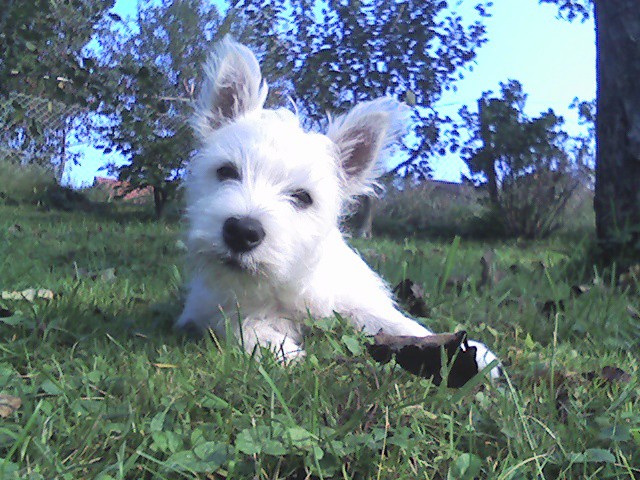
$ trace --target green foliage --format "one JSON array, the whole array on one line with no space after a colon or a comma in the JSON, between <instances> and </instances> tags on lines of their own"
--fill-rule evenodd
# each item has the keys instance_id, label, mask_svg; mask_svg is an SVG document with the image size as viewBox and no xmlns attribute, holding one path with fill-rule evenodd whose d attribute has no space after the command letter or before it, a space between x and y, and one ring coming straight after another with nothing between
<instances>
[{"instance_id":1,"label":"green foliage","mask_svg":"<svg viewBox=\"0 0 640 480\"><path fill-rule=\"evenodd\" d=\"M457 235L468 239L504 239L514 235L505 229L506 221L503 211L492 208L486 188L482 186L478 187L469 182L461 184L428 180L417 182L411 179L396 179L386 182L384 191L374 202L373 230L375 235L389 236L393 238L413 237L424 238L452 238ZM576 189L563 210L554 214L558 227L555 232L562 235L578 232L587 237L594 229L593 191L582 185ZM541 210L517 210L517 206L535 203L517 197L512 201L511 196L536 193L538 199L554 193L545 189L557 188L558 179L552 178L549 182L534 176L535 184L506 192L506 200L511 201L509 214L520 214L520 218L510 220L515 225L523 224L522 231L532 230L539 231L545 224L546 217L539 216ZM351 219L348 219L348 226L353 227Z\"/></svg>"},{"instance_id":2,"label":"green foliage","mask_svg":"<svg viewBox=\"0 0 640 480\"><path fill-rule=\"evenodd\" d=\"M464 106L460 113L472 135L460 150L474 178L485 178L491 206L494 211L493 218L500 219L506 234L531 238L547 236L561 226L562 214L576 189L584 182L583 165L584 149L576 148L579 159L572 159L568 152L568 135L560 129L564 120L550 109L536 118L528 118L524 113L526 97L520 83L513 80L501 86L501 98L491 97L491 92L485 92L478 102L478 113L472 113Z\"/></svg>"},{"instance_id":3,"label":"green foliage","mask_svg":"<svg viewBox=\"0 0 640 480\"><path fill-rule=\"evenodd\" d=\"M52 169L36 164L21 165L16 163L4 160L6 161L0 161L0 178L3 179L0 185L0 200L5 203L12 204L22 203L23 204L37 204L41 202L46 198L47 192L51 191L57 187L57 183L54 175Z\"/></svg>"},{"instance_id":4,"label":"green foliage","mask_svg":"<svg viewBox=\"0 0 640 480\"><path fill-rule=\"evenodd\" d=\"M51 166L44 166L37 163L31 163L23 165L8 161L0 161L0 178L4 179L0 188L0 203L11 205L35 205L46 208L69 210L88 208L89 204L83 193L58 184Z\"/></svg>"},{"instance_id":5,"label":"green foliage","mask_svg":"<svg viewBox=\"0 0 640 480\"><path fill-rule=\"evenodd\" d=\"M436 238L450 238L456 235L467 236L472 233L476 219L480 218L486 211L480 200L486 197L486 193L470 184L459 184L427 180L417 182L410 178L387 182L384 192L374 201L374 213L373 226L374 234L390 235L395 237L414 236L426 236Z\"/></svg>"},{"instance_id":6,"label":"green foliage","mask_svg":"<svg viewBox=\"0 0 640 480\"><path fill-rule=\"evenodd\" d=\"M593 15L595 0L538 0L542 4L546 3L558 5L558 10L560 15L570 21L577 19L579 19L584 22Z\"/></svg>"},{"instance_id":7,"label":"green foliage","mask_svg":"<svg viewBox=\"0 0 640 480\"><path fill-rule=\"evenodd\" d=\"M100 216L0 206L0 291L46 286L56 293L54 300L20 301L0 300L0 306L13 315L0 318L0 392L21 398L22 406L2 422L0 436L1 478L98 478L102 479L175 478L283 479L288 478L558 478L629 478L640 470L638 442L640 400L638 396L638 321L627 313L627 305L640 306L639 297L599 282L579 298L569 301L556 318L541 317L537 303L568 297L573 280L566 274L567 261L582 248L560 242L494 245L498 269L517 263L517 272L480 292L473 287L480 275L478 261L488 245L460 241L454 249L446 242L356 242L361 254L393 284L408 276L423 284L432 313L426 322L437 331L468 330L472 336L489 344L503 359L511 382L455 391L373 362L360 347L365 339L338 317L310 320L306 360L284 368L268 357L259 363L233 346L207 339L199 343L182 342L169 328L180 309L179 289L182 249L178 224L142 220L116 209ZM615 364L632 375L629 383L586 382L581 374ZM438 289L446 271L449 278L465 273L472 277L459 293ZM82 276L82 270L97 272L115 269L111 275ZM561 384L554 380L573 373L577 375ZM553 373L541 373L541 364Z\"/></svg>"},{"instance_id":8,"label":"green foliage","mask_svg":"<svg viewBox=\"0 0 640 480\"><path fill-rule=\"evenodd\" d=\"M58 179L60 179L65 163L75 158L67 150L71 130L76 138L88 135L87 130L79 120L83 118L89 105L96 107L100 85L95 59L88 56L84 48L95 33L94 28L106 18L105 12L113 6L113 0L102 2L72 1L10 0L3 3L0 20L0 123L3 127L0 132L0 146L21 163L36 162L46 165L53 161L58 164Z\"/></svg>"},{"instance_id":9,"label":"green foliage","mask_svg":"<svg viewBox=\"0 0 640 480\"><path fill-rule=\"evenodd\" d=\"M124 32L120 27L101 37L113 78L106 93L110 97L102 112L110 117L108 124L100 128L106 140L105 150L115 149L131 162L124 166L112 168L131 190L150 186L153 190L156 215L161 216L167 202L175 196L178 181L195 146L187 120L190 113L190 105L202 64L210 47L207 42L207 33L218 24L218 8L200 0L172 1L139 3L135 29Z\"/></svg>"},{"instance_id":10,"label":"green foliage","mask_svg":"<svg viewBox=\"0 0 640 480\"><path fill-rule=\"evenodd\" d=\"M113 5L113 0L99 2L74 0L61 2L54 2L43 0L9 0L4 2L0 23L0 96L17 91L34 95L43 95L70 103L87 102L91 93L96 93L89 81L95 61L83 55L83 49L94 34L94 28Z\"/></svg>"}]
</instances>

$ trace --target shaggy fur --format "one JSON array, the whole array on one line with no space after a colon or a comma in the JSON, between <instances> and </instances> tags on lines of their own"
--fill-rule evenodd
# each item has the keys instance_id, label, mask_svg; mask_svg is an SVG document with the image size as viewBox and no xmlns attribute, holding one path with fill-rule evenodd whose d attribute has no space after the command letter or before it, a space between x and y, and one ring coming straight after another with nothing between
<instances>
[{"instance_id":1,"label":"shaggy fur","mask_svg":"<svg viewBox=\"0 0 640 480\"><path fill-rule=\"evenodd\" d=\"M267 93L257 60L249 49L227 38L218 45L205 67L205 81L193 120L193 126L201 141L199 153L193 161L186 181L189 255L193 274L184 311L176 323L178 328L201 332L211 327L218 336L232 330L249 352L260 346L271 348L286 361L304 355L302 320L309 317L327 317L337 312L367 333L374 334L381 329L392 335L426 336L432 333L397 309L385 284L345 242L339 228L341 215L355 196L370 192L378 172L381 153L402 134L407 108L390 98L383 98L357 105L348 113L331 121L325 135L303 131L296 115L286 109L270 110L263 108ZM252 243L240 249L228 238L246 233L228 232L228 219L249 219L249 237L239 241ZM480 369L496 358L482 343L470 342L479 349L477 357Z\"/></svg>"}]
</instances>

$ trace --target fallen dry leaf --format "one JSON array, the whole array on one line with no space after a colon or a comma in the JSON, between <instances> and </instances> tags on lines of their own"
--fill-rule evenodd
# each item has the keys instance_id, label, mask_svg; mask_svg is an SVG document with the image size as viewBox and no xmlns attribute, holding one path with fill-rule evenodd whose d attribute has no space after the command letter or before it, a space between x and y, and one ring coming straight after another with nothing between
<instances>
[{"instance_id":1,"label":"fallen dry leaf","mask_svg":"<svg viewBox=\"0 0 640 480\"><path fill-rule=\"evenodd\" d=\"M53 291L46 289L37 289L31 288L20 291L3 291L1 294L1 298L4 300L26 300L32 302L37 298L51 300L55 297Z\"/></svg>"},{"instance_id":2,"label":"fallen dry leaf","mask_svg":"<svg viewBox=\"0 0 640 480\"><path fill-rule=\"evenodd\" d=\"M563 423L567 423L569 416L569 409L570 393L580 385L586 383L583 376L574 372L570 372L560 368L553 369L553 384L555 392L555 404L559 419ZM541 366L536 369L532 378L533 383L537 385L549 384L551 377L551 370L549 366Z\"/></svg>"},{"instance_id":3,"label":"fallen dry leaf","mask_svg":"<svg viewBox=\"0 0 640 480\"><path fill-rule=\"evenodd\" d=\"M165 363L149 363L153 366L160 369L171 369L178 368L178 365L171 364Z\"/></svg>"},{"instance_id":4,"label":"fallen dry leaf","mask_svg":"<svg viewBox=\"0 0 640 480\"><path fill-rule=\"evenodd\" d=\"M452 334L440 334L421 337L387 335L382 330L373 337L374 343L368 345L368 351L373 358L380 363L386 364L395 356L396 362L405 370L413 374L427 378L433 378L433 382L438 386L442 380L441 371L442 363L441 348L444 348L450 367L447 383L450 388L459 388L478 373L478 366L475 359L476 353L476 347L469 347L466 341L466 332L462 331Z\"/></svg>"},{"instance_id":5,"label":"fallen dry leaf","mask_svg":"<svg viewBox=\"0 0 640 480\"><path fill-rule=\"evenodd\" d=\"M639 311L634 307L631 305L627 305L627 311L631 317L635 319L636 320L640 320L640 311Z\"/></svg>"},{"instance_id":6,"label":"fallen dry leaf","mask_svg":"<svg viewBox=\"0 0 640 480\"><path fill-rule=\"evenodd\" d=\"M556 396L556 408L558 412L560 421L566 423L568 420L570 400L573 390L582 385L586 385L590 384L602 386L609 384L621 383L626 384L632 382L632 376L625 371L617 367L609 366L605 366L599 371L592 371L581 373L566 370L561 367L553 369L553 384ZM549 384L551 380L551 370L549 366L541 366L536 369L532 378L533 383L537 385Z\"/></svg>"},{"instance_id":7,"label":"fallen dry leaf","mask_svg":"<svg viewBox=\"0 0 640 480\"><path fill-rule=\"evenodd\" d=\"M617 367L611 366L606 366L602 368L600 375L601 378L610 383L630 383L632 379L631 375L623 370Z\"/></svg>"},{"instance_id":8,"label":"fallen dry leaf","mask_svg":"<svg viewBox=\"0 0 640 480\"><path fill-rule=\"evenodd\" d=\"M11 226L7 229L7 230L9 234L17 234L22 232L23 230L22 226L19 224L15 224Z\"/></svg>"},{"instance_id":9,"label":"fallen dry leaf","mask_svg":"<svg viewBox=\"0 0 640 480\"><path fill-rule=\"evenodd\" d=\"M625 289L633 289L640 288L640 264L632 265L626 272L622 273L619 277L618 284L620 288Z\"/></svg>"},{"instance_id":10,"label":"fallen dry leaf","mask_svg":"<svg viewBox=\"0 0 640 480\"><path fill-rule=\"evenodd\" d=\"M7 418L20 408L21 404L21 399L18 397L0 393L0 417Z\"/></svg>"},{"instance_id":11,"label":"fallen dry leaf","mask_svg":"<svg viewBox=\"0 0 640 480\"><path fill-rule=\"evenodd\" d=\"M573 285L570 290L570 294L572 298L575 298L589 292L591 287L587 285Z\"/></svg>"},{"instance_id":12,"label":"fallen dry leaf","mask_svg":"<svg viewBox=\"0 0 640 480\"><path fill-rule=\"evenodd\" d=\"M426 295L422 286L409 279L404 279L394 287L393 292L397 299L401 302L403 306L410 315L420 317L430 317L430 311L424 300Z\"/></svg>"}]
</instances>

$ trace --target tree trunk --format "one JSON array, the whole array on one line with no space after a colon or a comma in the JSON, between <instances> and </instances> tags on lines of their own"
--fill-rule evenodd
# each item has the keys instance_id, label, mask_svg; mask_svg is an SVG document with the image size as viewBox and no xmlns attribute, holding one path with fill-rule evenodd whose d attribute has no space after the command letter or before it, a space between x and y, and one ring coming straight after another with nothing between
<instances>
[{"instance_id":1,"label":"tree trunk","mask_svg":"<svg viewBox=\"0 0 640 480\"><path fill-rule=\"evenodd\" d=\"M373 205L373 198L370 196L362 196L360 199L360 206L358 214L358 223L356 229L356 235L360 238L372 238Z\"/></svg>"},{"instance_id":2,"label":"tree trunk","mask_svg":"<svg viewBox=\"0 0 640 480\"><path fill-rule=\"evenodd\" d=\"M159 219L163 217L164 209L166 204L167 196L165 190L157 186L153 186L154 207L155 207L156 218Z\"/></svg>"},{"instance_id":3,"label":"tree trunk","mask_svg":"<svg viewBox=\"0 0 640 480\"><path fill-rule=\"evenodd\" d=\"M597 118L596 179L594 204L598 239L607 260L640 255L640 87L640 7L637 0L595 0L597 59Z\"/></svg>"},{"instance_id":4,"label":"tree trunk","mask_svg":"<svg viewBox=\"0 0 640 480\"><path fill-rule=\"evenodd\" d=\"M487 182L490 199L491 202L494 207L499 208L501 205L499 192L496 172L495 169L495 160L491 159L487 164L487 169L485 173L487 177Z\"/></svg>"},{"instance_id":5,"label":"tree trunk","mask_svg":"<svg viewBox=\"0 0 640 480\"><path fill-rule=\"evenodd\" d=\"M486 114L486 99L483 97L478 100L478 106L480 130L480 135L483 145L482 149L478 153L478 164L482 167L487 178L487 183L490 200L494 207L499 208L500 204L497 177L495 167L496 160L493 156L493 150L491 142L490 120Z\"/></svg>"}]
</instances>

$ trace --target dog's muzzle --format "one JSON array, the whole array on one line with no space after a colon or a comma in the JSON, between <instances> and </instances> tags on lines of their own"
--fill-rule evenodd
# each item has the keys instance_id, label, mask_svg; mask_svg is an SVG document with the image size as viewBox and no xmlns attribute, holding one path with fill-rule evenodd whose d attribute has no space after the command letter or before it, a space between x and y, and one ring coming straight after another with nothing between
<instances>
[{"instance_id":1,"label":"dog's muzzle","mask_svg":"<svg viewBox=\"0 0 640 480\"><path fill-rule=\"evenodd\" d=\"M256 219L249 217L231 217L226 220L223 225L222 231L224 243L235 253L244 253L252 250L261 244L266 235L261 223Z\"/></svg>"}]
</instances>

